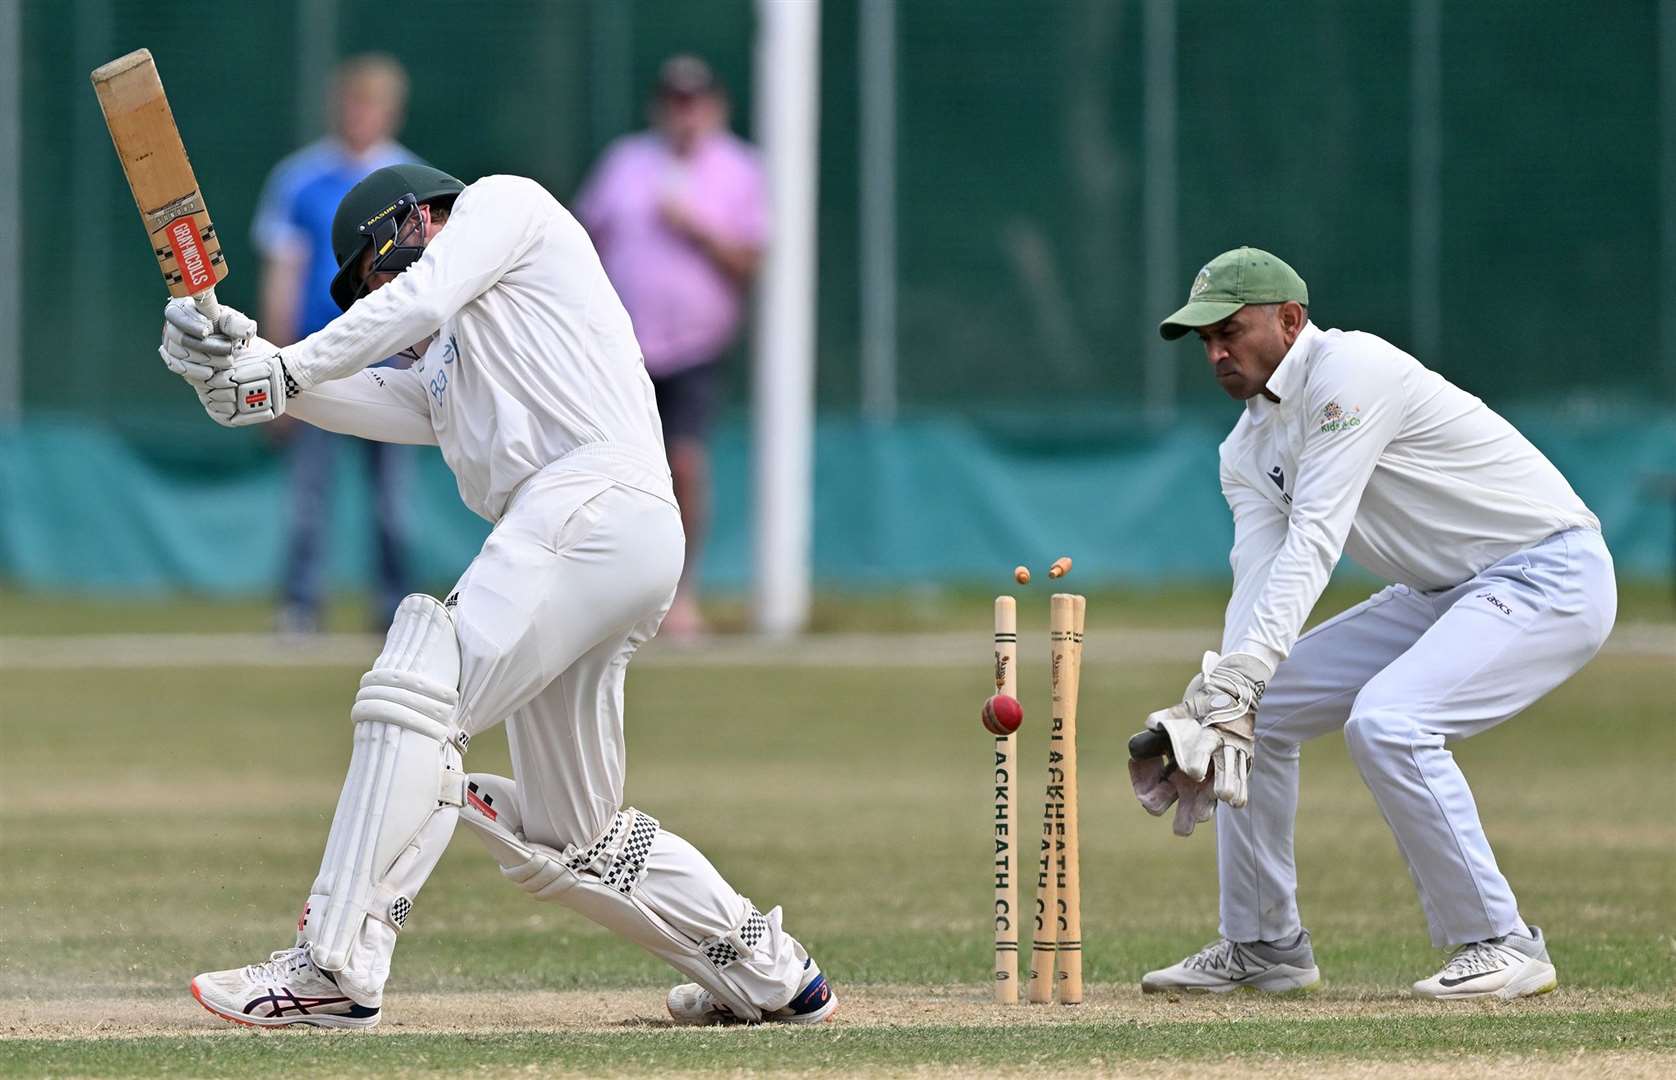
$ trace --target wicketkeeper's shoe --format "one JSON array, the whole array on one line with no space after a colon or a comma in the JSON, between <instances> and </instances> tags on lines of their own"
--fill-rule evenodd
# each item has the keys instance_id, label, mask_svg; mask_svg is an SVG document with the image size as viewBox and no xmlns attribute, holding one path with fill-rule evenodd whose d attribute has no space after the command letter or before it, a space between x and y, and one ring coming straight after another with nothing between
<instances>
[{"instance_id":1,"label":"wicketkeeper's shoe","mask_svg":"<svg viewBox=\"0 0 1676 1080\"><path fill-rule=\"evenodd\" d=\"M831 1018L837 1007L837 999L824 976L811 958L805 961L803 977L797 993L786 1006L763 1015L761 1023L811 1024L823 1022ZM669 1014L678 1025L722 1025L747 1023L697 983L676 985L669 993L666 1002Z\"/></svg>"},{"instance_id":2,"label":"wicketkeeper's shoe","mask_svg":"<svg viewBox=\"0 0 1676 1080\"><path fill-rule=\"evenodd\" d=\"M262 1027L297 1025L367 1029L378 1025L381 1010L359 1005L343 994L329 974L315 967L304 948L292 948L273 952L269 961L239 968L200 974L191 981L191 993L205 1009L230 1022Z\"/></svg>"},{"instance_id":3,"label":"wicketkeeper's shoe","mask_svg":"<svg viewBox=\"0 0 1676 1080\"><path fill-rule=\"evenodd\" d=\"M1557 972L1548 955L1545 939L1538 927L1531 926L1529 936L1516 933L1469 944L1457 949L1443 969L1432 977L1412 984L1415 995L1440 1000L1455 1000L1490 997L1507 1000L1546 993L1558 987Z\"/></svg>"},{"instance_id":4,"label":"wicketkeeper's shoe","mask_svg":"<svg viewBox=\"0 0 1676 1080\"><path fill-rule=\"evenodd\" d=\"M1170 967L1149 972L1141 980L1142 993L1224 993L1242 989L1276 992L1303 990L1316 986L1320 979L1307 930L1301 930L1293 941L1282 943L1258 942L1237 942L1222 938Z\"/></svg>"}]
</instances>

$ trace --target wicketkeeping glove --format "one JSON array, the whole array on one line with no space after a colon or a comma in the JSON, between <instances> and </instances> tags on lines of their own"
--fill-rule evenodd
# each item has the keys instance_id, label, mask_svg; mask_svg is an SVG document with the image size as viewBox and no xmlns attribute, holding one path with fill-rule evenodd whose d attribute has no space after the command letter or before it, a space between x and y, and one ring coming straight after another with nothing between
<instances>
[{"instance_id":1,"label":"wicketkeeping glove","mask_svg":"<svg viewBox=\"0 0 1676 1080\"><path fill-rule=\"evenodd\" d=\"M1190 836L1197 824L1209 820L1213 815L1216 801L1211 780L1194 781L1178 768L1172 758L1169 737L1164 732L1147 729L1130 738L1129 746L1131 758L1128 765L1132 786L1141 805L1153 816L1160 816L1172 806L1177 806L1172 827L1177 836Z\"/></svg>"},{"instance_id":2,"label":"wicketkeeping glove","mask_svg":"<svg viewBox=\"0 0 1676 1080\"><path fill-rule=\"evenodd\" d=\"M1157 816L1180 798L1174 829L1180 835L1189 835L1195 823L1210 818L1213 797L1237 808L1246 805L1257 706L1272 672L1267 663L1249 654L1233 653L1223 658L1209 651L1203 657L1200 673L1189 683L1181 703L1149 715L1144 733L1132 740L1131 780L1138 799L1149 812Z\"/></svg>"}]
</instances>

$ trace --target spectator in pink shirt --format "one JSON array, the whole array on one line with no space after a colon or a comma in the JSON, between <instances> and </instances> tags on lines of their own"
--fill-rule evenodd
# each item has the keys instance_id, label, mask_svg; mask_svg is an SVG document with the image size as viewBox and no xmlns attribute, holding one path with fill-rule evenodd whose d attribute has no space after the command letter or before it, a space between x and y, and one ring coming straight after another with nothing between
<instances>
[{"instance_id":1,"label":"spectator in pink shirt","mask_svg":"<svg viewBox=\"0 0 1676 1080\"><path fill-rule=\"evenodd\" d=\"M718 394L718 362L739 336L749 283L757 271L767 237L768 214L762 170L754 149L728 129L728 99L707 64L696 56L678 55L663 63L652 108L653 130L621 137L610 146L583 185L574 210L593 238L609 277L630 314L657 397L665 443L687 539L686 561L680 588L662 628L666 634L690 637L703 632L696 581L700 550L709 515L709 469L707 437Z\"/></svg>"}]
</instances>

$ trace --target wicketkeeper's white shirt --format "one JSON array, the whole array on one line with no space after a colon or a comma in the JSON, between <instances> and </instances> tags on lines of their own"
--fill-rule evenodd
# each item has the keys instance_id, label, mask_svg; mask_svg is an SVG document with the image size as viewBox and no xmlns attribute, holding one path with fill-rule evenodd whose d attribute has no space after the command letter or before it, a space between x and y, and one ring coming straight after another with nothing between
<instances>
[{"instance_id":1,"label":"wicketkeeper's white shirt","mask_svg":"<svg viewBox=\"0 0 1676 1080\"><path fill-rule=\"evenodd\" d=\"M1320 329L1308 323L1267 384L1278 403L1256 395L1221 448L1221 486L1235 519L1234 590L1227 610L1223 649L1253 653L1275 665L1288 654L1342 553L1378 576L1425 592L1456 586L1506 556L1567 528L1599 529L1599 523L1556 468L1503 417L1375 334Z\"/></svg>"},{"instance_id":2,"label":"wicketkeeper's white shirt","mask_svg":"<svg viewBox=\"0 0 1676 1080\"><path fill-rule=\"evenodd\" d=\"M561 461L673 501L655 400L629 317L613 290L583 226L540 185L520 176L489 176L470 185L459 195L449 219L414 265L322 329L282 351L286 367L304 391L288 404L288 411L318 427L384 441L439 445L467 506L493 523L502 517L513 494L530 476ZM421 360L405 371L367 366L436 335Z\"/></svg>"}]
</instances>

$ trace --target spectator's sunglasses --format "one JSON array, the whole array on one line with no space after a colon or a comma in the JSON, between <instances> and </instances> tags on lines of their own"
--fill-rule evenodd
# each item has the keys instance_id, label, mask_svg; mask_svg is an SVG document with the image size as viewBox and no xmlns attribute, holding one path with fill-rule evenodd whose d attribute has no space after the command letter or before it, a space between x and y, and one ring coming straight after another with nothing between
<instances>
[{"instance_id":1,"label":"spectator's sunglasses","mask_svg":"<svg viewBox=\"0 0 1676 1080\"><path fill-rule=\"evenodd\" d=\"M355 299L368 293L368 281L373 273L399 274L408 268L423 255L424 243L413 244L413 240L421 235L424 219L416 212L419 203L415 195L409 192L359 225L359 234L368 239L373 256L367 272L360 277Z\"/></svg>"}]
</instances>

